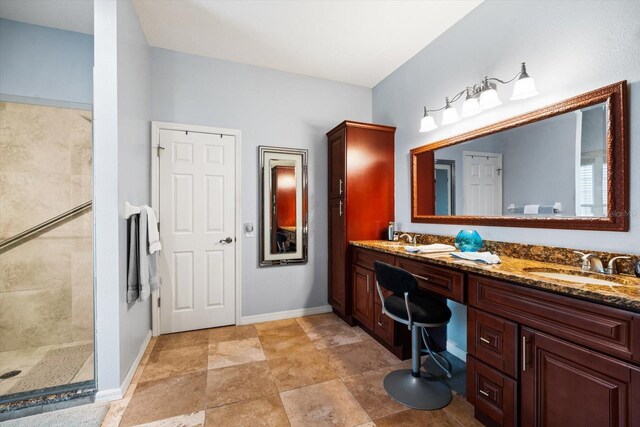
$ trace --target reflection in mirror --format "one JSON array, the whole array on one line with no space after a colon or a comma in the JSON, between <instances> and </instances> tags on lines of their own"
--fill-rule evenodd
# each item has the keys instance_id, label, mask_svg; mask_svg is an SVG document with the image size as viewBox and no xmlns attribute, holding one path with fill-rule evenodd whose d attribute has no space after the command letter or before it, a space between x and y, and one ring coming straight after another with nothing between
<instances>
[{"instance_id":1,"label":"reflection in mirror","mask_svg":"<svg viewBox=\"0 0 640 427\"><path fill-rule=\"evenodd\" d=\"M306 182L307 154L306 150L287 149L260 146L261 170L261 205L262 209L261 222L261 230L260 265L283 265L293 263L303 263L307 261L307 205Z\"/></svg>"},{"instance_id":2,"label":"reflection in mirror","mask_svg":"<svg viewBox=\"0 0 640 427\"><path fill-rule=\"evenodd\" d=\"M606 104L600 103L595 105L552 117L548 119L443 148L435 151L435 215L445 215L553 217L603 217L607 215ZM457 198L454 202L460 209L455 213L448 207L446 197L451 197L450 187L458 188ZM449 184L445 164L458 167L459 172L453 179L453 185Z\"/></svg>"},{"instance_id":3,"label":"reflection in mirror","mask_svg":"<svg viewBox=\"0 0 640 427\"><path fill-rule=\"evenodd\" d=\"M411 149L412 199L412 222L475 225L488 225L626 231L629 223L628 160L625 126L626 82L622 81L566 100L550 106L444 140Z\"/></svg>"}]
</instances>

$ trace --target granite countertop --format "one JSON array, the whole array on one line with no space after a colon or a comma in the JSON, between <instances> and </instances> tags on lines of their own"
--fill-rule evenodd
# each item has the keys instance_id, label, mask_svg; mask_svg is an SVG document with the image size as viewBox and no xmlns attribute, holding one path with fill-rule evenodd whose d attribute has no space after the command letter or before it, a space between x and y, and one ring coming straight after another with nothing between
<instances>
[{"instance_id":1,"label":"granite countertop","mask_svg":"<svg viewBox=\"0 0 640 427\"><path fill-rule=\"evenodd\" d=\"M628 275L606 275L595 273L584 272L578 267L529 260L504 256L500 256L502 263L491 265L453 258L448 252L425 254L410 254L403 249L406 244L377 240L368 241L350 241L351 245L404 257L421 261L517 283L524 286L566 295L636 312L640 312L640 278ZM622 286L581 284L545 277L530 273L534 271L566 273L615 282Z\"/></svg>"}]
</instances>

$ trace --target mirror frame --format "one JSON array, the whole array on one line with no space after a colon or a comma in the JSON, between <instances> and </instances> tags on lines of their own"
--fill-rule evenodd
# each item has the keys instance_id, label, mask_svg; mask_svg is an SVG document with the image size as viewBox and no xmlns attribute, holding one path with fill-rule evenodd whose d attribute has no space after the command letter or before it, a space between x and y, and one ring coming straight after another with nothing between
<instances>
[{"instance_id":1,"label":"mirror frame","mask_svg":"<svg viewBox=\"0 0 640 427\"><path fill-rule=\"evenodd\" d=\"M308 150L304 149L300 149L266 146L259 146L259 157L260 161L259 174L260 214L259 267L300 264L306 264L308 260L308 166L307 162L308 156ZM264 194L265 182L265 153L293 155L299 155L301 158L301 180L302 186L301 191L302 203L302 224L297 226L296 237L300 236L301 246L302 252L300 257L296 257L292 254L278 259L266 259L265 245L270 244L271 240L268 216L270 217L270 211L265 211L265 194Z\"/></svg>"},{"instance_id":2,"label":"mirror frame","mask_svg":"<svg viewBox=\"0 0 640 427\"><path fill-rule=\"evenodd\" d=\"M415 223L479 225L491 226L616 231L629 231L629 168L627 128L626 124L627 84L625 80L577 96L537 110L514 117L456 136L418 147L410 150L411 168L411 221ZM429 206L428 197L434 193L434 183L426 176L424 164L434 161L434 150L446 147L539 121L599 103L607 103L607 127L606 140L607 162L607 190L608 212L606 217L552 217L542 218L483 216L441 216L425 213Z\"/></svg>"}]
</instances>

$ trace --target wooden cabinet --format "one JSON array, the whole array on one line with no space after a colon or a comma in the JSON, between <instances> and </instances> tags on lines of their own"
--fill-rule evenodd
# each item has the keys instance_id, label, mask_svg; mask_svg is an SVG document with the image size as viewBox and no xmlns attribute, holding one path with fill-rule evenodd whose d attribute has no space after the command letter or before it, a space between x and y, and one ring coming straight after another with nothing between
<instances>
[{"instance_id":1,"label":"wooden cabinet","mask_svg":"<svg viewBox=\"0 0 640 427\"><path fill-rule=\"evenodd\" d=\"M346 279L344 273L346 266L347 245L346 234L346 225L344 211L344 199L331 199L329 202L329 232L331 237L329 240L329 302L335 311L345 316L349 300L346 290Z\"/></svg>"},{"instance_id":2,"label":"wooden cabinet","mask_svg":"<svg viewBox=\"0 0 640 427\"><path fill-rule=\"evenodd\" d=\"M436 267L423 262L398 257L396 260L396 266L406 270L413 274L418 281L418 285L420 289L440 295L460 303L464 303L464 296L463 273L451 269Z\"/></svg>"},{"instance_id":3,"label":"wooden cabinet","mask_svg":"<svg viewBox=\"0 0 640 427\"><path fill-rule=\"evenodd\" d=\"M507 427L517 426L517 382L509 377L477 360L472 356L467 356L467 399L476 409L476 416L482 421L488 421L492 424Z\"/></svg>"},{"instance_id":4,"label":"wooden cabinet","mask_svg":"<svg viewBox=\"0 0 640 427\"><path fill-rule=\"evenodd\" d=\"M521 408L520 422L523 427L536 426L554 427L609 426L631 427L640 425L640 368L543 333L524 327L522 331L523 347L523 355L520 386Z\"/></svg>"},{"instance_id":5,"label":"wooden cabinet","mask_svg":"<svg viewBox=\"0 0 640 427\"><path fill-rule=\"evenodd\" d=\"M471 361L468 365L467 399L475 406L475 414L478 419L498 425L514 425L511 416L519 407L518 424L524 427L619 426L640 426L640 369L637 365L640 326L638 316L626 311L528 288L477 275L468 275L469 310L468 315L468 349ZM517 386L519 401L508 398L491 403L494 395L511 396L511 382ZM513 408L508 410L505 405L512 401ZM500 390L494 393L490 389Z\"/></svg>"},{"instance_id":6,"label":"wooden cabinet","mask_svg":"<svg viewBox=\"0 0 640 427\"><path fill-rule=\"evenodd\" d=\"M354 296L361 297L361 289L353 290L351 286L352 276L348 245L349 240L369 240L380 239L385 235L389 222L394 220L394 127L346 121L327 133L329 149L328 181L329 213L329 301L335 312L352 325L352 300ZM368 327L373 328L373 298L367 315ZM373 283L369 283L369 291L374 290ZM357 317L361 318L364 313L359 312Z\"/></svg>"},{"instance_id":7,"label":"wooden cabinet","mask_svg":"<svg viewBox=\"0 0 640 427\"><path fill-rule=\"evenodd\" d=\"M352 280L353 310L353 315L355 319L368 328L372 330L374 323L374 302L373 291L374 283L373 279L374 273L372 270L365 269L356 265L353 268Z\"/></svg>"}]
</instances>

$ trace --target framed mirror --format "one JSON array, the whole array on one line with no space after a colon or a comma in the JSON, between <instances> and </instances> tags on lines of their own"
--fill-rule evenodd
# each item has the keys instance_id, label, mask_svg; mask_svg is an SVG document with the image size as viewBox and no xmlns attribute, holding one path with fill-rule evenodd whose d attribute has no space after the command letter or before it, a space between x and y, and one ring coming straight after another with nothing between
<instances>
[{"instance_id":1,"label":"framed mirror","mask_svg":"<svg viewBox=\"0 0 640 427\"><path fill-rule=\"evenodd\" d=\"M567 100L562 102L473 131L411 150L412 196L412 222L431 223L622 231L628 230L628 152L625 121L626 80Z\"/></svg>"},{"instance_id":2,"label":"framed mirror","mask_svg":"<svg viewBox=\"0 0 640 427\"><path fill-rule=\"evenodd\" d=\"M308 222L307 179L307 150L260 146L259 150L260 164L260 204L261 208L260 223L260 266L284 265L306 263L308 259L308 244L307 240Z\"/></svg>"}]
</instances>

